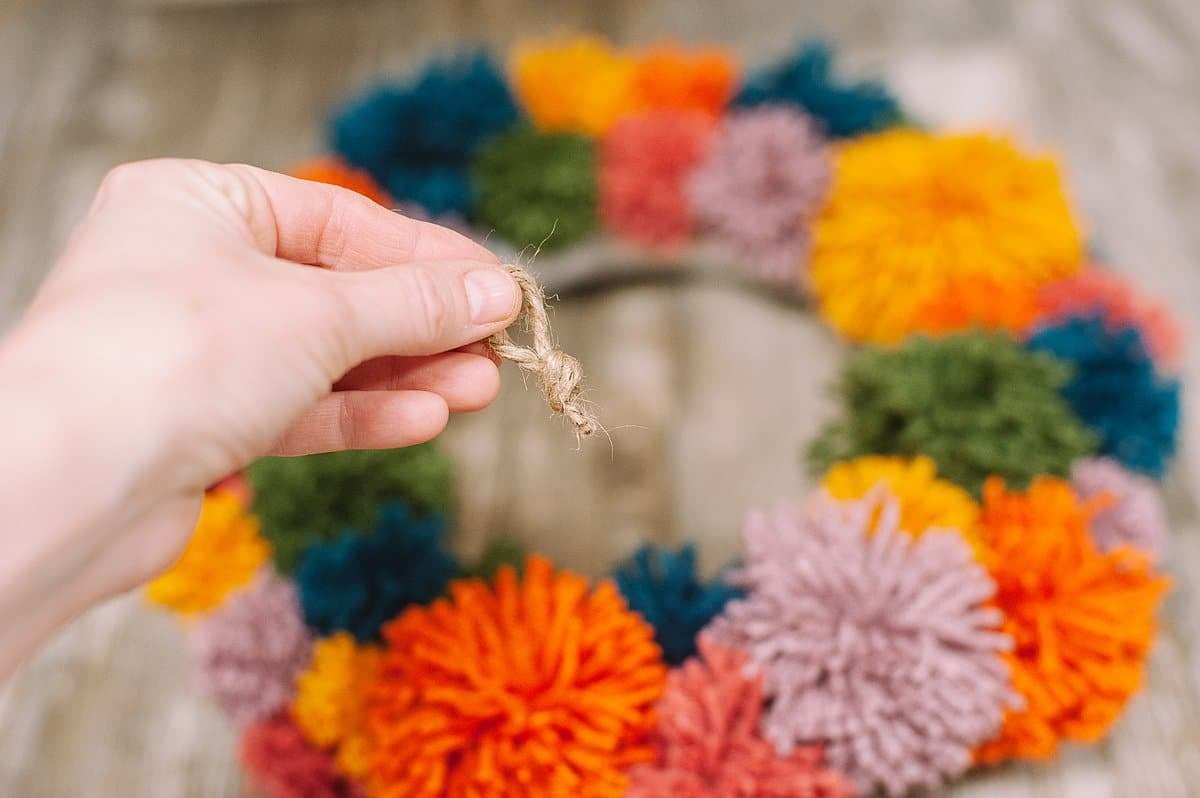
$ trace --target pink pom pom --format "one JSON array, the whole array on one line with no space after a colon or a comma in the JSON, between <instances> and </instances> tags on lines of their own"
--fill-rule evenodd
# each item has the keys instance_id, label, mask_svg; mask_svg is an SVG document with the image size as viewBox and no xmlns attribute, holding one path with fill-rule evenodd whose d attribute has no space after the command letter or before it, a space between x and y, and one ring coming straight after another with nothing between
<instances>
[{"instance_id":1,"label":"pink pom pom","mask_svg":"<svg viewBox=\"0 0 1200 798\"><path fill-rule=\"evenodd\" d=\"M823 754L820 746L798 746L786 757L777 755L773 746L757 733L763 700L760 676L748 676L745 656L702 637L699 641L700 657L692 658L669 674L666 689L657 708L658 722L653 741L657 757L653 763L632 768L628 798L843 798L854 793L850 782L822 765Z\"/></svg>"},{"instance_id":2,"label":"pink pom pom","mask_svg":"<svg viewBox=\"0 0 1200 798\"><path fill-rule=\"evenodd\" d=\"M1113 505L1097 513L1090 521L1089 530L1094 541L1099 549L1106 552L1122 546L1132 546L1146 553L1152 562L1157 563L1164 552L1169 534L1165 510L1158 487L1152 479L1131 472L1114 459L1103 457L1078 460L1072 465L1071 476L1072 485L1079 497L1084 500L1106 492L1113 500Z\"/></svg>"},{"instance_id":3,"label":"pink pom pom","mask_svg":"<svg viewBox=\"0 0 1200 798\"><path fill-rule=\"evenodd\" d=\"M616 124L602 142L599 169L600 215L608 228L639 243L654 245L680 244L689 237L694 227L693 213L684 188L686 179L705 153L713 126L709 118L697 112L663 109L627 117Z\"/></svg>"},{"instance_id":4,"label":"pink pom pom","mask_svg":"<svg viewBox=\"0 0 1200 798\"><path fill-rule=\"evenodd\" d=\"M269 719L247 727L242 736L239 755L256 788L268 798L357 798L366 794L338 772L329 754L310 745L288 715L282 712Z\"/></svg>"},{"instance_id":5,"label":"pink pom pom","mask_svg":"<svg viewBox=\"0 0 1200 798\"><path fill-rule=\"evenodd\" d=\"M199 691L210 695L235 723L242 725L268 717L289 702L295 691L295 677L308 665L311 642L303 621L294 585L264 570L251 586L232 595L219 610L198 620L189 631L188 643L192 656L195 682Z\"/></svg>"},{"instance_id":6,"label":"pink pom pom","mask_svg":"<svg viewBox=\"0 0 1200 798\"><path fill-rule=\"evenodd\" d=\"M1183 336L1177 320L1162 303L1141 294L1121 275L1092 266L1071 277L1048 284L1041 289L1038 300L1040 314L1033 329L1061 322L1072 317L1084 315L1101 315L1110 329L1133 327L1139 330L1151 357L1163 367L1174 368L1182 354Z\"/></svg>"},{"instance_id":7,"label":"pink pom pom","mask_svg":"<svg viewBox=\"0 0 1200 798\"><path fill-rule=\"evenodd\" d=\"M692 176L687 189L698 218L714 237L746 261L743 266L761 277L783 283L795 283L803 272L809 245L810 218L818 210L830 181L831 165L827 148L813 120L797 110L779 107L763 107L734 113L726 118L715 135L708 155Z\"/></svg>"}]
</instances>

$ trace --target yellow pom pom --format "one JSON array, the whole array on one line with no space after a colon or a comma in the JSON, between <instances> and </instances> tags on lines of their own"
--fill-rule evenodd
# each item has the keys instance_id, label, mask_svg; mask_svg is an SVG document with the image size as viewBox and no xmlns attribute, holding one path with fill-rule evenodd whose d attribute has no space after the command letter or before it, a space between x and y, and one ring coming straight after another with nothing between
<instances>
[{"instance_id":1,"label":"yellow pom pom","mask_svg":"<svg viewBox=\"0 0 1200 798\"><path fill-rule=\"evenodd\" d=\"M907 457L871 455L837 463L830 468L823 480L823 486L836 500L860 499L879 483L883 482L899 501L901 516L900 527L913 535L918 535L931 528L953 528L961 532L973 546L978 542L980 507L966 490L946 480L937 478L935 461L925 456Z\"/></svg>"},{"instance_id":2,"label":"yellow pom pom","mask_svg":"<svg viewBox=\"0 0 1200 798\"><path fill-rule=\"evenodd\" d=\"M603 135L621 117L638 109L641 103L636 85L639 64L634 57L617 52L600 38L583 36L545 44L528 44L516 48L511 65L514 91L527 114L539 129L549 132L577 132L595 136Z\"/></svg>"},{"instance_id":3,"label":"yellow pom pom","mask_svg":"<svg viewBox=\"0 0 1200 798\"><path fill-rule=\"evenodd\" d=\"M852 340L894 344L910 333L928 330L925 309L937 305L946 291L961 291L970 284L1036 287L1078 271L1083 262L1082 240L1062 186L1058 168L1050 158L1026 156L1007 140L985 135L935 135L909 130L892 130L844 143L837 156L834 183L826 206L815 222L809 277L822 314L832 326ZM980 323L997 319L1020 318L1020 314L989 313Z\"/></svg>"},{"instance_id":4,"label":"yellow pom pom","mask_svg":"<svg viewBox=\"0 0 1200 798\"><path fill-rule=\"evenodd\" d=\"M190 615L209 611L220 605L230 593L249 582L271 555L270 545L259 533L259 519L247 513L241 500L233 491L217 490L206 495L196 527L186 549L173 566L146 586L146 595L149 601L170 608L183 615Z\"/></svg>"},{"instance_id":5,"label":"yellow pom pom","mask_svg":"<svg viewBox=\"0 0 1200 798\"><path fill-rule=\"evenodd\" d=\"M380 652L376 646L360 646L349 633L340 632L315 642L311 665L297 679L297 694L291 706L293 720L309 742L321 748L336 749L336 762L345 774L355 779L362 779L367 773L367 744L364 729L364 700L367 687L375 679L379 666Z\"/></svg>"}]
</instances>

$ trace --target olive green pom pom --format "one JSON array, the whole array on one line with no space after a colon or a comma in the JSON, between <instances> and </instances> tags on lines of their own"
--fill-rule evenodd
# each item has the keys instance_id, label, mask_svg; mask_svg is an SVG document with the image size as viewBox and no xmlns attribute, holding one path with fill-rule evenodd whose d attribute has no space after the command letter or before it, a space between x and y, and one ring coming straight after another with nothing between
<instances>
[{"instance_id":1,"label":"olive green pom pom","mask_svg":"<svg viewBox=\"0 0 1200 798\"><path fill-rule=\"evenodd\" d=\"M1071 377L1071 366L1050 356L1026 351L1006 334L971 333L937 339L915 336L898 349L865 348L846 363L838 389L847 410L844 419L827 426L810 447L809 460L815 472L822 472L836 461L868 454L928 455L937 463L939 475L980 496L984 479L991 474L1001 475L1012 488L1024 488L1038 474L1066 476L1073 460L1096 451L1097 440L1072 413L1058 391Z\"/></svg>"},{"instance_id":2,"label":"olive green pom pom","mask_svg":"<svg viewBox=\"0 0 1200 798\"><path fill-rule=\"evenodd\" d=\"M477 561L466 570L465 576L480 578L490 581L503 566L511 566L521 574L528 552L526 547L518 541L507 538L500 538L490 542Z\"/></svg>"},{"instance_id":3,"label":"olive green pom pom","mask_svg":"<svg viewBox=\"0 0 1200 798\"><path fill-rule=\"evenodd\" d=\"M595 149L591 140L575 134L544 134L522 126L496 138L481 152L474 167L474 179L477 198L476 217L481 226L489 226L517 248L544 243L544 249L559 248L573 243L591 232L596 223Z\"/></svg>"},{"instance_id":4,"label":"olive green pom pom","mask_svg":"<svg viewBox=\"0 0 1200 798\"><path fill-rule=\"evenodd\" d=\"M370 531L381 503L392 501L407 502L417 513L449 513L453 507L453 463L431 443L401 449L381 451L349 451L292 458L264 458L254 463L248 471L255 495L253 510L261 520L261 531L273 546L276 569L285 574L291 575L311 546L336 539L349 530L360 532Z\"/></svg>"}]
</instances>

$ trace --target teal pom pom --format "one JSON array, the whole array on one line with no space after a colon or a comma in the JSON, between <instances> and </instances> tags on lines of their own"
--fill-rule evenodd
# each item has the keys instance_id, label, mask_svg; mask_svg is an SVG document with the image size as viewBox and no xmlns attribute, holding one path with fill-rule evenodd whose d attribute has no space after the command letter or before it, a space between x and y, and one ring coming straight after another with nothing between
<instances>
[{"instance_id":1,"label":"teal pom pom","mask_svg":"<svg viewBox=\"0 0 1200 798\"><path fill-rule=\"evenodd\" d=\"M253 511L259 516L263 535L271 542L278 571L291 575L309 547L337 539L346 528L362 530L370 527L382 502L404 501L420 513L449 513L453 506L453 463L431 443L407 448L383 451L349 451L292 458L263 458L247 469L254 493Z\"/></svg>"},{"instance_id":2,"label":"teal pom pom","mask_svg":"<svg viewBox=\"0 0 1200 798\"><path fill-rule=\"evenodd\" d=\"M1006 334L971 333L934 339L914 335L898 349L864 348L847 361L838 387L847 410L844 419L826 427L809 449L810 465L820 474L834 462L869 454L928 455L936 462L939 475L980 496L985 477L998 474L1014 489L1023 489L1035 475L1046 474L1066 477L1073 459L1094 453L1097 442L1059 393L1071 377L1071 366L1047 354L1028 352Z\"/></svg>"},{"instance_id":3,"label":"teal pom pom","mask_svg":"<svg viewBox=\"0 0 1200 798\"><path fill-rule=\"evenodd\" d=\"M1079 417L1100 437L1100 453L1112 456L1132 470L1161 478L1175 452L1179 415L1180 382L1159 376L1139 331L1134 328L1110 329L1101 317L1076 317L1040 330L1031 337L1027 345L1033 351L1046 352L1075 365L1074 377L1062 388L1063 395Z\"/></svg>"},{"instance_id":4,"label":"teal pom pom","mask_svg":"<svg viewBox=\"0 0 1200 798\"><path fill-rule=\"evenodd\" d=\"M696 636L724 607L727 602L742 595L739 591L720 580L705 583L696 576L695 546L687 545L676 551L646 546L641 547L627 560L617 566L613 576L630 609L640 614L652 626L667 663L676 666L696 653Z\"/></svg>"},{"instance_id":5,"label":"teal pom pom","mask_svg":"<svg viewBox=\"0 0 1200 798\"><path fill-rule=\"evenodd\" d=\"M573 134L543 134L529 128L519 128L501 136L484 149L475 165L474 172L478 221L491 227L517 248L544 243L546 250L566 246L587 235L596 225L596 202L595 153L593 143L585 137Z\"/></svg>"},{"instance_id":6,"label":"teal pom pom","mask_svg":"<svg viewBox=\"0 0 1200 798\"><path fill-rule=\"evenodd\" d=\"M803 44L795 55L781 63L752 75L734 101L737 106L752 106L765 104L796 105L823 122L824 130L831 138L847 137L878 130L895 125L903 118L899 105L882 84L869 81L855 83L840 81L833 75L833 54L829 45L821 41L810 41Z\"/></svg>"},{"instance_id":7,"label":"teal pom pom","mask_svg":"<svg viewBox=\"0 0 1200 798\"><path fill-rule=\"evenodd\" d=\"M435 216L451 212L465 212L471 204L471 188L466 166L486 141L516 123L518 111L502 74L490 57L477 51L433 62L407 84L384 84L371 88L339 109L330 122L331 147L348 162L370 172L396 199L415 202Z\"/></svg>"},{"instance_id":8,"label":"teal pom pom","mask_svg":"<svg viewBox=\"0 0 1200 798\"><path fill-rule=\"evenodd\" d=\"M306 624L318 635L328 635L340 630L348 631L362 642L377 641L382 626L411 604L426 604L443 594L449 581L459 573L458 565L442 546L442 535L446 520L440 515L417 515L405 504L389 504L382 507L376 527L367 534L349 532L333 542L313 546L306 553L296 574L296 582Z\"/></svg>"}]
</instances>

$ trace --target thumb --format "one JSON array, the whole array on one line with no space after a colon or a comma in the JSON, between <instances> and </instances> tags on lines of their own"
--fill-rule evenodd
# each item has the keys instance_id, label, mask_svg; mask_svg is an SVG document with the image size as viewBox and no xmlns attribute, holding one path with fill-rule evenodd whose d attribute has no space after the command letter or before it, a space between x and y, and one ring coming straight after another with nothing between
<instances>
[{"instance_id":1,"label":"thumb","mask_svg":"<svg viewBox=\"0 0 1200 798\"><path fill-rule=\"evenodd\" d=\"M388 355L419 356L445 352L485 338L508 327L518 316L521 304L520 288L504 267L494 262L459 261L421 262L358 272L323 272L341 309L335 316L336 334L344 342L344 349L359 361Z\"/></svg>"}]
</instances>

